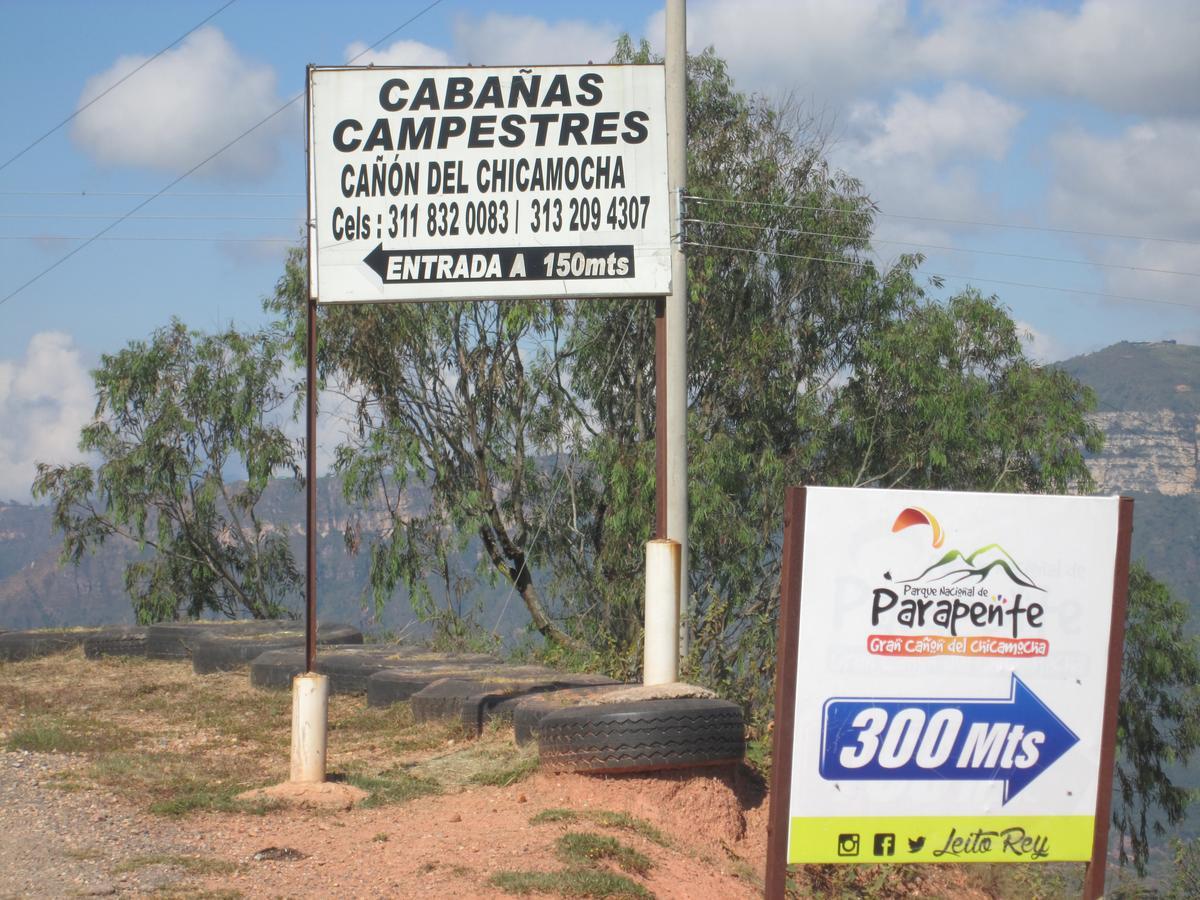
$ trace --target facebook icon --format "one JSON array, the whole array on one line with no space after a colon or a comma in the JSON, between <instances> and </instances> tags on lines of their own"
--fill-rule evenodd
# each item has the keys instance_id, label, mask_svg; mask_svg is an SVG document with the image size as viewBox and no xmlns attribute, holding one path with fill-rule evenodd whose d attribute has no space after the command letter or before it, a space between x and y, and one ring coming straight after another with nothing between
<instances>
[{"instance_id":1,"label":"facebook icon","mask_svg":"<svg viewBox=\"0 0 1200 900\"><path fill-rule=\"evenodd\" d=\"M876 833L874 836L873 848L875 856L893 856L895 853L895 833Z\"/></svg>"}]
</instances>

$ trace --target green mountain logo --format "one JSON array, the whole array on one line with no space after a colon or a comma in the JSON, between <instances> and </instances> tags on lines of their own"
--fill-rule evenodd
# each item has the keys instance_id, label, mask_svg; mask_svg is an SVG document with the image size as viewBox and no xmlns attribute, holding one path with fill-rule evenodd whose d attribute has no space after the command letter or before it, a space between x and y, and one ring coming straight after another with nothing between
<instances>
[{"instance_id":1,"label":"green mountain logo","mask_svg":"<svg viewBox=\"0 0 1200 900\"><path fill-rule=\"evenodd\" d=\"M956 584L972 579L977 583L981 582L994 570L999 569L1015 584L1044 592L1004 548L995 542L982 547L967 555L958 550L950 550L923 572L913 578L900 580L900 583L910 583L923 580L946 581Z\"/></svg>"}]
</instances>

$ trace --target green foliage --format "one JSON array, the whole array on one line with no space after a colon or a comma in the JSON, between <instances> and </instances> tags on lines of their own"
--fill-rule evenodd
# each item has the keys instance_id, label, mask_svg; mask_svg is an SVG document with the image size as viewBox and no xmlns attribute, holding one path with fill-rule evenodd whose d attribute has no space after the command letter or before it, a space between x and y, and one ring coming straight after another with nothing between
<instances>
[{"instance_id":1,"label":"green foliage","mask_svg":"<svg viewBox=\"0 0 1200 900\"><path fill-rule=\"evenodd\" d=\"M1187 415L1200 414L1200 351L1196 347L1172 342L1141 343L1123 341L1096 352L1071 358L1055 365L1076 378L1092 386L1105 401L1104 410L1166 410Z\"/></svg>"},{"instance_id":2,"label":"green foliage","mask_svg":"<svg viewBox=\"0 0 1200 900\"><path fill-rule=\"evenodd\" d=\"M58 722L35 721L26 725L13 729L6 742L6 748L11 751L26 751L42 753L52 752L71 753L84 749L87 745L86 740L65 730Z\"/></svg>"},{"instance_id":3,"label":"green foliage","mask_svg":"<svg viewBox=\"0 0 1200 900\"><path fill-rule=\"evenodd\" d=\"M507 893L520 895L539 894L570 898L601 898L605 900L647 900L653 896L647 889L625 876L603 870L589 869L568 869L563 871L553 872L518 871L500 872L490 877L488 883L492 886Z\"/></svg>"},{"instance_id":4,"label":"green foliage","mask_svg":"<svg viewBox=\"0 0 1200 900\"><path fill-rule=\"evenodd\" d=\"M1189 840L1176 840L1172 842L1173 854L1173 867L1170 883L1164 895L1171 900L1186 900L1200 896L1200 837Z\"/></svg>"},{"instance_id":5,"label":"green foliage","mask_svg":"<svg viewBox=\"0 0 1200 900\"><path fill-rule=\"evenodd\" d=\"M580 865L587 865L605 861L611 861L624 871L643 876L648 874L652 866L651 860L644 854L623 844L614 838L585 832L567 832L556 840L556 852L560 859L569 864Z\"/></svg>"},{"instance_id":6,"label":"green foliage","mask_svg":"<svg viewBox=\"0 0 1200 900\"><path fill-rule=\"evenodd\" d=\"M671 842L659 829L647 821L622 812L589 809L575 810L564 808L549 808L533 816L530 820L531 825L554 823L573 823L584 820L600 826L632 832L662 847L671 847Z\"/></svg>"},{"instance_id":7,"label":"green foliage","mask_svg":"<svg viewBox=\"0 0 1200 900\"><path fill-rule=\"evenodd\" d=\"M547 528L544 512L565 444L561 426L568 398L558 360L564 322L563 303L500 302L350 306L320 311L318 365L324 377L334 379L356 401L357 425L335 461L349 499L382 502L394 525L387 540L372 545L370 579L376 603L382 605L401 584L407 589L416 611L434 624L440 635L456 640L478 626L470 599L479 580L508 582L526 606L536 629L566 646L576 644L548 615L534 579L534 568L544 561L543 544L533 540ZM294 251L267 309L283 314L293 353L302 359L306 294L303 288L303 255ZM476 542L482 549L475 573L455 571L452 561ZM423 514L406 506L404 490L429 491L431 501ZM435 605L425 578L431 574L443 581L449 601L443 608ZM353 527L346 535L352 550L359 544Z\"/></svg>"},{"instance_id":8,"label":"green foliage","mask_svg":"<svg viewBox=\"0 0 1200 900\"><path fill-rule=\"evenodd\" d=\"M1173 783L1168 769L1172 764L1185 761L1200 747L1200 638L1184 635L1189 609L1139 563L1131 566L1125 651L1118 721L1118 754L1116 762L1113 820L1122 864L1131 858L1140 873L1144 873L1152 835L1165 833L1164 823L1174 825L1183 820L1194 793Z\"/></svg>"},{"instance_id":9,"label":"green foliage","mask_svg":"<svg viewBox=\"0 0 1200 900\"><path fill-rule=\"evenodd\" d=\"M283 362L278 337L267 332L245 335L231 329L215 336L192 332L175 320L145 341L136 341L115 355L103 355L100 368L92 372L98 399L94 418L82 431L79 449L100 459L99 466L39 464L33 495L52 500L54 527L64 533L63 560L75 563L115 534L130 539L152 552L127 566L124 579L141 623L210 611L232 616L245 612L256 617L278 617L301 585L284 532L260 520L254 509L272 477L287 471L300 480L295 445L271 419L288 398L279 381ZM232 471L246 476L236 485L226 480Z\"/></svg>"},{"instance_id":10,"label":"green foliage","mask_svg":"<svg viewBox=\"0 0 1200 900\"><path fill-rule=\"evenodd\" d=\"M402 771L395 771L376 775L369 775L357 772L349 775L347 779L348 783L365 791L369 794L359 805L365 808L394 804L441 792L441 787L436 781L412 775Z\"/></svg>"}]
</instances>

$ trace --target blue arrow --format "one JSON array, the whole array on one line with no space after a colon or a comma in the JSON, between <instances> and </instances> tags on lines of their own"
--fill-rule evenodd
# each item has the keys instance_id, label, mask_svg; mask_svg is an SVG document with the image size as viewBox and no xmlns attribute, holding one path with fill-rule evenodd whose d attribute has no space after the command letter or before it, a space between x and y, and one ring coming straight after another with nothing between
<instances>
[{"instance_id":1,"label":"blue arrow","mask_svg":"<svg viewBox=\"0 0 1200 900\"><path fill-rule=\"evenodd\" d=\"M1009 697L997 699L902 698L830 698L824 705L819 769L822 778L835 781L858 780L899 781L987 780L1004 782L1004 805L1079 742L1078 736L1013 673Z\"/></svg>"}]
</instances>

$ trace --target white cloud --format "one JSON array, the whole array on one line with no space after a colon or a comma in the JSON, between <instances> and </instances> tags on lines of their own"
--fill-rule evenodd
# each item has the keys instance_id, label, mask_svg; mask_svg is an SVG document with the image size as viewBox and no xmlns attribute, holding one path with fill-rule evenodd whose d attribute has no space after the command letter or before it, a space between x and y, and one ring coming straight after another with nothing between
<instances>
[{"instance_id":1,"label":"white cloud","mask_svg":"<svg viewBox=\"0 0 1200 900\"><path fill-rule=\"evenodd\" d=\"M350 440L356 429L357 400L361 390L346 387L338 380L318 390L317 441L317 467L319 476L331 474L338 447ZM278 410L272 420L288 437L301 442L299 464L304 465L304 453L303 442L306 437L306 424L303 406L295 416L292 405L288 404ZM299 385L299 396L303 391L305 374L304 370L289 367L281 374L280 383Z\"/></svg>"},{"instance_id":2,"label":"white cloud","mask_svg":"<svg viewBox=\"0 0 1200 900\"><path fill-rule=\"evenodd\" d=\"M1027 354L1036 362L1043 364L1058 362L1068 358L1072 355L1056 338L1026 322L1018 319L1015 324Z\"/></svg>"},{"instance_id":3,"label":"white cloud","mask_svg":"<svg viewBox=\"0 0 1200 900\"><path fill-rule=\"evenodd\" d=\"M956 82L927 97L905 90L898 91L889 106L864 101L851 106L842 138L831 147L830 160L838 167L858 177L883 212L963 220L987 218L994 201L982 191L974 164L982 160L997 161L1004 158L1024 112L1018 107L978 88ZM948 245L954 240L952 230L941 224L883 216L877 222L876 237L885 240ZM880 243L877 250L886 259L917 249L911 246ZM949 271L962 271L962 261Z\"/></svg>"},{"instance_id":4,"label":"white cloud","mask_svg":"<svg viewBox=\"0 0 1200 900\"><path fill-rule=\"evenodd\" d=\"M1125 266L1129 269L1103 269L1107 292L1200 305L1200 278L1169 272L1200 273L1200 195L1200 185L1195 181L1196 160L1200 158L1200 122L1172 119L1142 121L1113 136L1096 135L1076 129L1059 133L1050 140L1055 179L1046 200L1052 220L1061 227L1130 236L1110 239L1080 236L1076 241L1088 257L1109 266Z\"/></svg>"},{"instance_id":5,"label":"white cloud","mask_svg":"<svg viewBox=\"0 0 1200 900\"><path fill-rule=\"evenodd\" d=\"M1089 247L1091 257L1111 265L1130 267L1105 270L1107 290L1118 295L1140 297L1177 304L1185 304L1200 312L1200 252L1200 246L1193 244L1175 244L1159 242L1112 241L1095 243ZM1151 314L1156 308L1148 305L1144 308ZM1158 311L1165 311L1167 307L1159 305Z\"/></svg>"},{"instance_id":6,"label":"white cloud","mask_svg":"<svg viewBox=\"0 0 1200 900\"><path fill-rule=\"evenodd\" d=\"M1106 109L1147 114L1200 111L1200 51L1200 6L1193 0L1084 0L1077 9L1065 10L1021 6L1009 15L993 3L936 4L944 16L938 27L921 40L914 54L915 68L944 75L983 74L998 83L1026 92L1058 95L1084 100Z\"/></svg>"},{"instance_id":7,"label":"white cloud","mask_svg":"<svg viewBox=\"0 0 1200 900\"><path fill-rule=\"evenodd\" d=\"M936 96L926 98L906 90L900 90L890 108L884 110L874 103L859 103L850 107L847 126L848 137L858 134L862 142L856 154L870 165L880 166L902 159L912 159L928 164L938 164L961 157L979 158L998 161L1006 155L1013 131L1024 115L1020 108L985 91L962 83L952 83L944 86Z\"/></svg>"},{"instance_id":8,"label":"white cloud","mask_svg":"<svg viewBox=\"0 0 1200 900\"><path fill-rule=\"evenodd\" d=\"M1056 178L1049 197L1049 210L1060 224L1081 229L1200 240L1200 183L1196 179L1196 166L1200 156L1200 121L1163 119L1141 122L1110 138L1076 130L1058 133L1050 141Z\"/></svg>"},{"instance_id":9,"label":"white cloud","mask_svg":"<svg viewBox=\"0 0 1200 900\"><path fill-rule=\"evenodd\" d=\"M72 138L82 149L103 165L145 167L181 173L270 114L281 105L274 69L244 59L218 29L206 26L188 37L177 49L168 52L78 115L72 127ZM279 160L278 138L295 120L295 112L286 112L273 118L199 170L199 174L257 178L274 170ZM144 62L145 56L122 56L110 69L89 79L78 102L83 105Z\"/></svg>"},{"instance_id":10,"label":"white cloud","mask_svg":"<svg viewBox=\"0 0 1200 900\"><path fill-rule=\"evenodd\" d=\"M355 65L406 66L442 66L451 65L453 61L448 53L438 48L417 41L400 40L388 46L371 51L366 50L368 45L363 42L354 42L347 47L345 53L347 62L353 61Z\"/></svg>"},{"instance_id":11,"label":"white cloud","mask_svg":"<svg viewBox=\"0 0 1200 900\"><path fill-rule=\"evenodd\" d=\"M549 22L539 18L491 13L480 18L463 15L456 17L454 24L455 55L460 62L478 65L533 65L586 62L607 63L612 55L619 32L618 27L579 20L564 20Z\"/></svg>"},{"instance_id":12,"label":"white cloud","mask_svg":"<svg viewBox=\"0 0 1200 900\"><path fill-rule=\"evenodd\" d=\"M0 498L28 501L37 462L64 463L84 458L77 448L81 427L91 419L95 404L92 381L72 338L61 332L40 332L31 337L23 359L0 361Z\"/></svg>"},{"instance_id":13,"label":"white cloud","mask_svg":"<svg viewBox=\"0 0 1200 900\"><path fill-rule=\"evenodd\" d=\"M773 95L787 93L837 103L883 83L906 67L913 43L904 0L793 0L785 4L775 0L703 0L689 4L687 13L688 45L693 54L712 44L717 54L728 62L740 85ZM665 33L665 14L660 11L651 17L645 30L653 45L661 51Z\"/></svg>"},{"instance_id":14,"label":"white cloud","mask_svg":"<svg viewBox=\"0 0 1200 900\"><path fill-rule=\"evenodd\" d=\"M577 20L549 21L534 17L492 13L481 17L460 14L453 20L453 49L446 50L416 41L402 40L379 50L364 53L367 45L362 42L351 43L345 50L347 61L363 53L357 64L408 66L485 65L535 65L585 62L606 63L611 58L619 31L616 26Z\"/></svg>"},{"instance_id":15,"label":"white cloud","mask_svg":"<svg viewBox=\"0 0 1200 900\"><path fill-rule=\"evenodd\" d=\"M930 76L970 80L981 80L1031 96L1058 96L1084 100L1106 109L1147 114L1188 113L1200 110L1200 5L1193 0L1086 0L1073 10L1046 9L1022 4L933 0L911 5L903 0L790 0L695 0L688 8L688 44L693 53L712 44L744 86L773 95L790 92L838 107L850 99ZM660 12L650 17L646 29L654 45L661 50L665 16Z\"/></svg>"}]
</instances>

